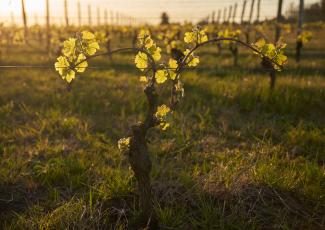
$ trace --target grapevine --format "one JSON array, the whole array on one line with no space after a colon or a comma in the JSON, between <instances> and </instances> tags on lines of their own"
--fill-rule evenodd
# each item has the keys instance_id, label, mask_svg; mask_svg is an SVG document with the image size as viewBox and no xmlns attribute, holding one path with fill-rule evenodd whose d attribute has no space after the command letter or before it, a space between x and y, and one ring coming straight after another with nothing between
<instances>
[{"instance_id":1,"label":"grapevine","mask_svg":"<svg viewBox=\"0 0 325 230\"><path fill-rule=\"evenodd\" d=\"M184 34L184 46L188 46L183 51L183 57L179 60L170 57L166 63L161 61L162 56L161 54L162 50L152 38L149 30L141 30L138 36L138 48L123 48L103 53L97 53L100 48L98 38L101 37L87 31L80 33L74 38L70 38L63 43L62 55L58 57L55 66L61 77L70 84L76 78L77 74L82 73L87 69L89 60L99 56L111 55L115 53L122 52L131 51L136 53L134 63L141 73L140 80L141 84L145 84L144 91L147 99L148 105L145 119L132 126L130 132L127 137L121 138L118 142L119 149L127 156L138 183L139 197L142 214L143 223L147 223L149 219L153 228L157 225L157 220L152 203L153 199L151 191L150 171L152 166L147 145L147 134L150 129L158 127L162 130L166 130L170 125L169 120L176 106L184 96L184 89L181 80L181 73L185 67L195 67L200 64L200 59L195 53L199 48L214 43L239 44L251 49L254 53L260 56L265 66L273 71L280 71L287 60L283 52L284 44L279 45L267 44L263 39L254 44L248 44L226 33L219 33L219 37L209 40L205 30L196 28ZM158 104L159 96L156 89L161 85L165 84L167 81L171 81L172 85L169 103L162 104Z\"/></svg>"}]
</instances>

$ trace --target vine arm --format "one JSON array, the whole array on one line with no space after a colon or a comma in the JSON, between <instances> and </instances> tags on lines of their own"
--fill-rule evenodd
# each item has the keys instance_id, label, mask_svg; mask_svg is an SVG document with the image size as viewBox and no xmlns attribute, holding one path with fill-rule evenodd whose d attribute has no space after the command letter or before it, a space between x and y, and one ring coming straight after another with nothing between
<instances>
[{"instance_id":1,"label":"vine arm","mask_svg":"<svg viewBox=\"0 0 325 230\"><path fill-rule=\"evenodd\" d=\"M190 51L183 59L177 71L180 72L184 67L185 66L188 59L194 51L195 51L199 48L208 44L213 43L224 41L228 41L235 42L250 49L255 52L262 56L263 58L267 58L270 61L277 66L282 69L284 67L275 62L274 60L267 57L261 52L253 46L242 41L238 39L233 38L229 38L221 37L219 38L215 38L199 44L196 44Z\"/></svg>"},{"instance_id":2,"label":"vine arm","mask_svg":"<svg viewBox=\"0 0 325 230\"><path fill-rule=\"evenodd\" d=\"M149 52L142 48L133 48L129 47L131 48L120 48L112 51L100 53L91 56L87 56L86 59L83 60L76 63L73 67L77 67L84 62L85 62L100 56L105 56L112 55L117 53L130 51L137 52L142 52L146 54L149 60L151 67L152 71L155 73L157 69L157 66L155 61L153 57Z\"/></svg>"}]
</instances>

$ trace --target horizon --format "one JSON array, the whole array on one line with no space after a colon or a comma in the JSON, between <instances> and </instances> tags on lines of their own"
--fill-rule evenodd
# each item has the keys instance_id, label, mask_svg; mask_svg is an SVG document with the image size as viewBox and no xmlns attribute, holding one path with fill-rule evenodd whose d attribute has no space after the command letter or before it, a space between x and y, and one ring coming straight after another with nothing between
<instances>
[{"instance_id":1,"label":"horizon","mask_svg":"<svg viewBox=\"0 0 325 230\"><path fill-rule=\"evenodd\" d=\"M196 22L211 15L214 10L217 16L219 8L223 16L223 11L226 6L228 10L230 5L238 4L236 20L238 23L242 9L243 0L230 0L226 1L203 0L199 2L192 0L180 0L176 1L168 0L158 0L154 3L150 0L122 0L118 1L98 0L80 0L82 16L82 23L87 25L88 19L88 5L92 5L92 19L95 25L97 22L97 8L100 8L100 19L103 24L104 17L104 10L108 10L108 17L110 23L110 18L115 17L117 13L124 16L136 18L138 23L145 23L156 24L160 22L160 16L162 12L166 12L170 17L170 22L182 22L187 21ZM6 24L22 24L21 13L21 0L3 0L0 4L0 22ZM45 24L45 0L25 0L26 11L28 18L28 25L37 24ZM50 11L51 23L56 24L64 24L64 0L56 0L55 2L50 0ZM278 0L261 0L261 7L260 20L269 19L275 17L277 10L277 6ZM78 20L77 11L77 4L78 0L68 0L68 10L69 20L71 24L77 24ZM284 1L282 13L285 14L290 4L293 3L298 4L298 1ZM248 19L251 1L247 0L245 18ZM320 0L305 0L305 5L320 2ZM254 9L253 18L256 19L256 12Z\"/></svg>"}]
</instances>

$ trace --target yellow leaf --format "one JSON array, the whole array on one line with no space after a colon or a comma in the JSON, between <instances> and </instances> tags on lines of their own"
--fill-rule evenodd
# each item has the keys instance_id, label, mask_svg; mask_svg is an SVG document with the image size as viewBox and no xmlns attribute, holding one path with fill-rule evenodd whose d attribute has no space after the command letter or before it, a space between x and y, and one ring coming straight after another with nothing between
<instances>
[{"instance_id":1,"label":"yellow leaf","mask_svg":"<svg viewBox=\"0 0 325 230\"><path fill-rule=\"evenodd\" d=\"M195 38L195 34L192 32L186 32L184 38L185 43L191 43L195 41L196 39Z\"/></svg>"},{"instance_id":2,"label":"yellow leaf","mask_svg":"<svg viewBox=\"0 0 325 230\"><path fill-rule=\"evenodd\" d=\"M153 57L155 61L159 61L161 58L161 48L159 47L158 46L152 54Z\"/></svg>"},{"instance_id":3,"label":"yellow leaf","mask_svg":"<svg viewBox=\"0 0 325 230\"><path fill-rule=\"evenodd\" d=\"M149 37L146 38L144 44L145 42L145 47L148 49L152 47L154 45L154 41Z\"/></svg>"},{"instance_id":4,"label":"yellow leaf","mask_svg":"<svg viewBox=\"0 0 325 230\"><path fill-rule=\"evenodd\" d=\"M158 119L162 119L171 111L169 107L164 104L158 107L155 115Z\"/></svg>"},{"instance_id":5,"label":"yellow leaf","mask_svg":"<svg viewBox=\"0 0 325 230\"><path fill-rule=\"evenodd\" d=\"M166 131L164 130L168 130L166 129L170 127L170 124L166 122L162 122L161 124L160 122L160 126L161 130Z\"/></svg>"},{"instance_id":6,"label":"yellow leaf","mask_svg":"<svg viewBox=\"0 0 325 230\"><path fill-rule=\"evenodd\" d=\"M61 76L63 75L65 71L69 68L70 65L66 57L62 56L61 56L57 58L57 62L55 63L55 67L56 71L58 71Z\"/></svg>"},{"instance_id":7,"label":"yellow leaf","mask_svg":"<svg viewBox=\"0 0 325 230\"><path fill-rule=\"evenodd\" d=\"M177 69L178 68L178 64L176 60L172 59L170 59L169 62L169 68L172 69Z\"/></svg>"},{"instance_id":8,"label":"yellow leaf","mask_svg":"<svg viewBox=\"0 0 325 230\"><path fill-rule=\"evenodd\" d=\"M84 54L80 54L78 57L78 58L76 62L76 64L78 64L76 67L77 68L75 68L77 72L82 73L85 71L88 66L87 60L86 62L85 59L86 61L86 56ZM77 63L81 63L79 64Z\"/></svg>"},{"instance_id":9,"label":"yellow leaf","mask_svg":"<svg viewBox=\"0 0 325 230\"><path fill-rule=\"evenodd\" d=\"M68 40L64 41L63 46L63 48L62 53L67 57L73 57L75 55L76 47L76 39L74 38L69 38Z\"/></svg>"},{"instance_id":10,"label":"yellow leaf","mask_svg":"<svg viewBox=\"0 0 325 230\"><path fill-rule=\"evenodd\" d=\"M118 142L118 146L119 150L123 153L128 151L130 147L131 138L129 137L125 138L121 138Z\"/></svg>"},{"instance_id":11,"label":"yellow leaf","mask_svg":"<svg viewBox=\"0 0 325 230\"><path fill-rule=\"evenodd\" d=\"M87 43L85 47L85 51L87 55L94 55L97 51L98 50L100 49L98 42L94 41Z\"/></svg>"},{"instance_id":12,"label":"yellow leaf","mask_svg":"<svg viewBox=\"0 0 325 230\"><path fill-rule=\"evenodd\" d=\"M205 30L201 30L199 33L199 41L197 42L202 43L203 43L207 41L208 41L208 36L206 35L206 31Z\"/></svg>"},{"instance_id":13,"label":"yellow leaf","mask_svg":"<svg viewBox=\"0 0 325 230\"><path fill-rule=\"evenodd\" d=\"M147 83L148 81L146 76L141 76L139 80L141 81L139 82Z\"/></svg>"},{"instance_id":14,"label":"yellow leaf","mask_svg":"<svg viewBox=\"0 0 325 230\"><path fill-rule=\"evenodd\" d=\"M64 79L65 78L68 83L72 83L71 82L75 77L75 72L72 70L68 70L68 71L65 77L62 78Z\"/></svg>"},{"instance_id":15,"label":"yellow leaf","mask_svg":"<svg viewBox=\"0 0 325 230\"><path fill-rule=\"evenodd\" d=\"M160 84L164 83L167 79L167 74L165 70L158 70L156 73L156 81L159 85Z\"/></svg>"},{"instance_id":16,"label":"yellow leaf","mask_svg":"<svg viewBox=\"0 0 325 230\"><path fill-rule=\"evenodd\" d=\"M82 34L82 39L88 40L92 40L95 39L95 35L92 33L88 31L83 31Z\"/></svg>"},{"instance_id":17,"label":"yellow leaf","mask_svg":"<svg viewBox=\"0 0 325 230\"><path fill-rule=\"evenodd\" d=\"M188 64L188 66L192 67L196 67L200 62L200 61L198 57L193 57L192 59Z\"/></svg>"},{"instance_id":18,"label":"yellow leaf","mask_svg":"<svg viewBox=\"0 0 325 230\"><path fill-rule=\"evenodd\" d=\"M140 52L136 55L135 59L135 63L137 68L143 71L145 69L148 67L148 58L146 54L142 52Z\"/></svg>"},{"instance_id":19,"label":"yellow leaf","mask_svg":"<svg viewBox=\"0 0 325 230\"><path fill-rule=\"evenodd\" d=\"M169 73L171 79L174 80L176 79L177 75L175 71L170 70Z\"/></svg>"}]
</instances>

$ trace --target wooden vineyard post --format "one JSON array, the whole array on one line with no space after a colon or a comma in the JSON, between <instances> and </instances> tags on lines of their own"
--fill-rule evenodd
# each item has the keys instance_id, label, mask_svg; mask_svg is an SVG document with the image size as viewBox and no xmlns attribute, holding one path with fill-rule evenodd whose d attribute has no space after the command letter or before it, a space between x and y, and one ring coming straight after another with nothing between
<instances>
[{"instance_id":1,"label":"wooden vineyard post","mask_svg":"<svg viewBox=\"0 0 325 230\"><path fill-rule=\"evenodd\" d=\"M235 3L232 17L232 23L235 23L237 11L237 3Z\"/></svg>"},{"instance_id":2,"label":"wooden vineyard post","mask_svg":"<svg viewBox=\"0 0 325 230\"><path fill-rule=\"evenodd\" d=\"M261 0L258 0L257 5L257 11L256 22L259 23L260 19L260 12L261 4Z\"/></svg>"},{"instance_id":3,"label":"wooden vineyard post","mask_svg":"<svg viewBox=\"0 0 325 230\"><path fill-rule=\"evenodd\" d=\"M249 24L251 24L253 15L254 9L255 0L252 0L250 12L249 19Z\"/></svg>"},{"instance_id":4,"label":"wooden vineyard post","mask_svg":"<svg viewBox=\"0 0 325 230\"><path fill-rule=\"evenodd\" d=\"M223 14L223 23L226 23L227 17L227 9L225 6Z\"/></svg>"},{"instance_id":5,"label":"wooden vineyard post","mask_svg":"<svg viewBox=\"0 0 325 230\"><path fill-rule=\"evenodd\" d=\"M82 24L81 13L81 7L80 2L79 0L77 4L78 16L78 22L80 28Z\"/></svg>"},{"instance_id":6,"label":"wooden vineyard post","mask_svg":"<svg viewBox=\"0 0 325 230\"><path fill-rule=\"evenodd\" d=\"M108 24L108 13L107 9L105 9L104 14L104 21L106 27Z\"/></svg>"},{"instance_id":7,"label":"wooden vineyard post","mask_svg":"<svg viewBox=\"0 0 325 230\"><path fill-rule=\"evenodd\" d=\"M245 23L244 22L245 11L246 9L247 0L244 0L243 5L241 17L241 24Z\"/></svg>"},{"instance_id":8,"label":"wooden vineyard post","mask_svg":"<svg viewBox=\"0 0 325 230\"><path fill-rule=\"evenodd\" d=\"M249 17L248 22L248 24L246 28L246 43L250 43L250 36L251 26L252 20L254 9L255 0L252 0L251 5Z\"/></svg>"},{"instance_id":9,"label":"wooden vineyard post","mask_svg":"<svg viewBox=\"0 0 325 230\"><path fill-rule=\"evenodd\" d=\"M282 20L282 10L283 0L279 0L278 5L277 17L276 28L275 39L275 43L278 42L279 39L281 35L281 28L280 24Z\"/></svg>"},{"instance_id":10,"label":"wooden vineyard post","mask_svg":"<svg viewBox=\"0 0 325 230\"><path fill-rule=\"evenodd\" d=\"M28 38L28 34L27 21L27 17L26 13L25 4L24 0L21 0L22 11L22 15L24 28L24 41L27 42Z\"/></svg>"},{"instance_id":11,"label":"wooden vineyard post","mask_svg":"<svg viewBox=\"0 0 325 230\"><path fill-rule=\"evenodd\" d=\"M101 24L101 19L100 16L101 18L100 9L98 6L97 8L97 26L100 26Z\"/></svg>"},{"instance_id":12,"label":"wooden vineyard post","mask_svg":"<svg viewBox=\"0 0 325 230\"><path fill-rule=\"evenodd\" d=\"M64 7L65 21L66 26L69 27L69 23L68 12L68 7L67 0L64 0Z\"/></svg>"},{"instance_id":13,"label":"wooden vineyard post","mask_svg":"<svg viewBox=\"0 0 325 230\"><path fill-rule=\"evenodd\" d=\"M229 8L229 10L227 22L230 23L232 14L232 5L230 5Z\"/></svg>"},{"instance_id":14,"label":"wooden vineyard post","mask_svg":"<svg viewBox=\"0 0 325 230\"><path fill-rule=\"evenodd\" d=\"M51 36L50 32L51 34L50 27L50 11L49 0L46 0L46 45L47 53L50 54L51 46Z\"/></svg>"},{"instance_id":15,"label":"wooden vineyard post","mask_svg":"<svg viewBox=\"0 0 325 230\"><path fill-rule=\"evenodd\" d=\"M212 24L215 24L215 11L213 11L211 16L211 20Z\"/></svg>"},{"instance_id":16,"label":"wooden vineyard post","mask_svg":"<svg viewBox=\"0 0 325 230\"><path fill-rule=\"evenodd\" d=\"M304 0L300 0L299 8L298 23L297 38L302 34L303 26L304 8ZM296 61L299 62L300 62L301 52L301 50L303 46L303 41L302 43L301 39L297 39L296 50Z\"/></svg>"},{"instance_id":17,"label":"wooden vineyard post","mask_svg":"<svg viewBox=\"0 0 325 230\"><path fill-rule=\"evenodd\" d=\"M89 3L88 8L88 25L91 26L92 24L92 19L91 10L91 6Z\"/></svg>"},{"instance_id":18,"label":"wooden vineyard post","mask_svg":"<svg viewBox=\"0 0 325 230\"><path fill-rule=\"evenodd\" d=\"M221 11L219 8L218 13L217 20L217 24L220 24L221 16Z\"/></svg>"}]
</instances>

